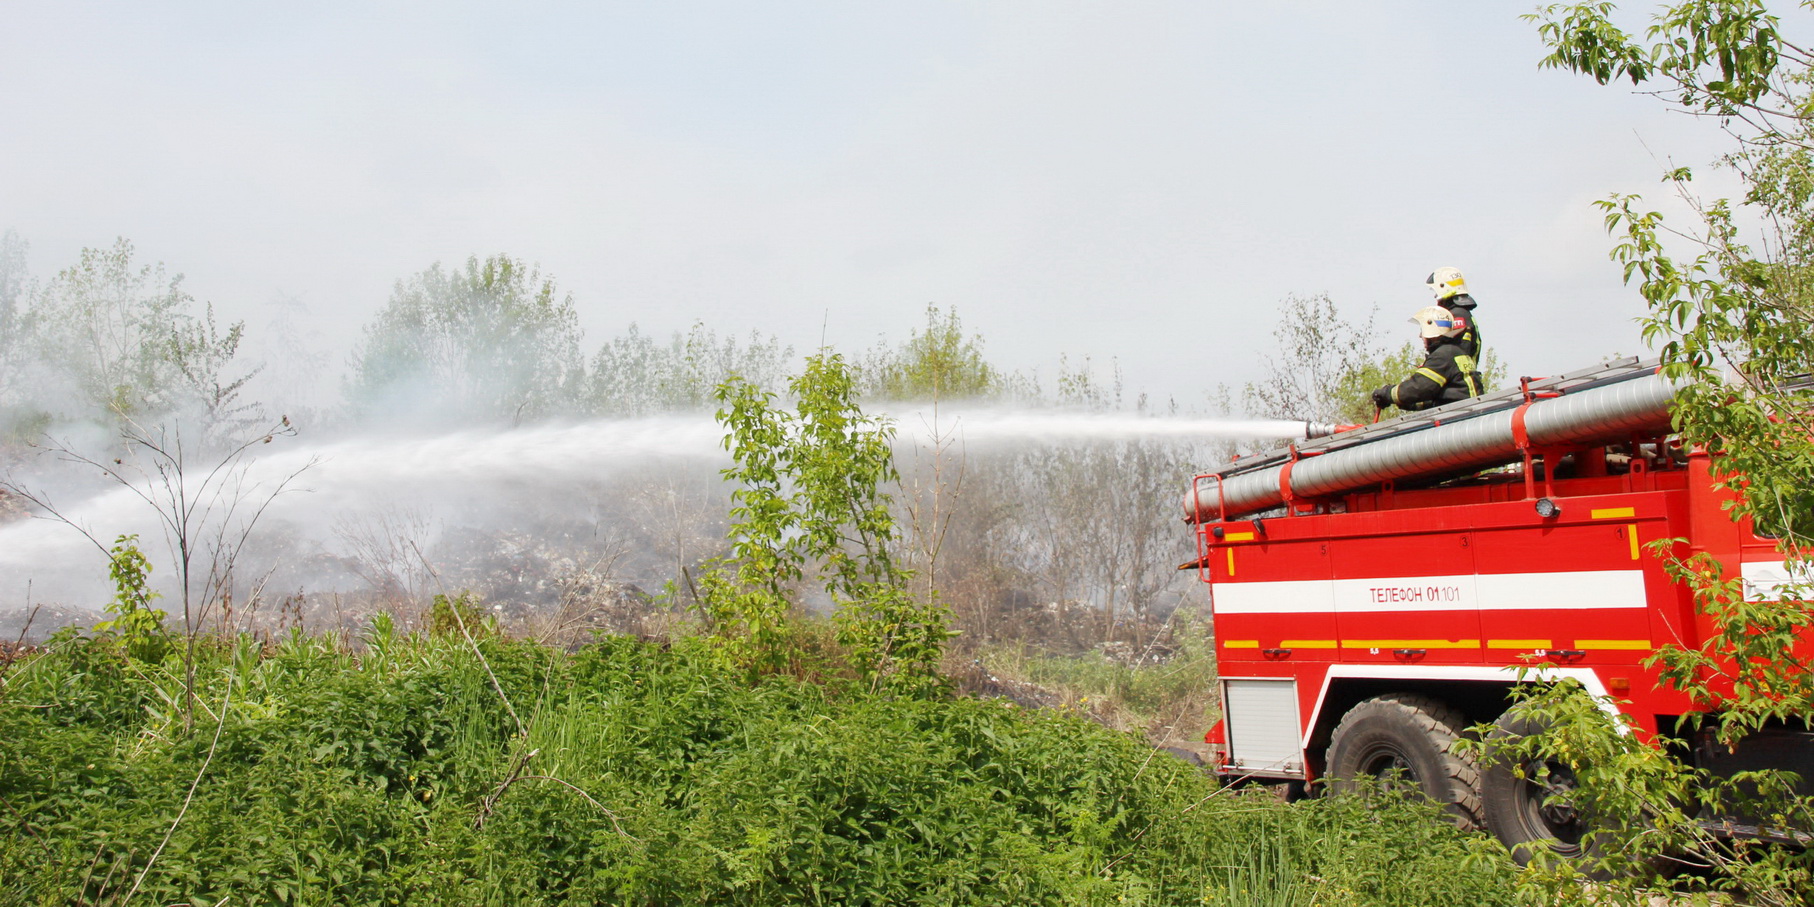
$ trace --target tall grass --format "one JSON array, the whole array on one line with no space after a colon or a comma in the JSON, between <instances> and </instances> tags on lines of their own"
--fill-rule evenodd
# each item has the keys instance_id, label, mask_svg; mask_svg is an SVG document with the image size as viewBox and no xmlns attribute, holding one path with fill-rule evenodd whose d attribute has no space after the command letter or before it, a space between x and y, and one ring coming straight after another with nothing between
<instances>
[{"instance_id":1,"label":"tall grass","mask_svg":"<svg viewBox=\"0 0 1814 907\"><path fill-rule=\"evenodd\" d=\"M190 734L174 719L181 669L135 660L110 640L63 636L50 652L8 674L0 709L0 901L10 904L114 904L133 903L409 904L1505 904L1510 875L1503 863L1474 858L1470 842L1410 803L1291 804L1217 788L1190 767L1077 716L979 700L901 701L869 695L836 679L747 681L696 639L662 645L612 637L570 654L508 639L395 635L379 626L356 655L339 638L294 635L267 649L242 639L204 645L197 674L205 707Z\"/></svg>"},{"instance_id":2,"label":"tall grass","mask_svg":"<svg viewBox=\"0 0 1814 907\"><path fill-rule=\"evenodd\" d=\"M1137 651L1135 663L1096 651L1075 655L1053 654L1020 644L995 647L981 652L979 658L991 674L1033 684L1058 695L1070 707L1093 714L1105 723L1120 729L1145 729L1156 743L1171 744L1200 740L1216 711L1216 671L1213 642L1205 625L1183 623L1169 635L1170 647L1164 661L1150 661Z\"/></svg>"}]
</instances>

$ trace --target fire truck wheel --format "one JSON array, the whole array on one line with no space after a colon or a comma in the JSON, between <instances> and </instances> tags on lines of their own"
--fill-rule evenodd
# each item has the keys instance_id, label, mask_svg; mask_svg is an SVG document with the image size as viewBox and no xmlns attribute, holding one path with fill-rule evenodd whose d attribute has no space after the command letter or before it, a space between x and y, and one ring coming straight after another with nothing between
<instances>
[{"instance_id":1,"label":"fire truck wheel","mask_svg":"<svg viewBox=\"0 0 1814 907\"><path fill-rule=\"evenodd\" d=\"M1200 768L1205 764L1202 756L1195 751L1181 747L1167 746L1160 749L1187 763Z\"/></svg>"},{"instance_id":2,"label":"fire truck wheel","mask_svg":"<svg viewBox=\"0 0 1814 907\"><path fill-rule=\"evenodd\" d=\"M1327 754L1327 769L1334 792L1358 792L1375 785L1404 785L1447 807L1457 825L1465 830L1479 829L1481 812L1478 773L1472 758L1455 748L1469 722L1462 713L1437 699L1410 694L1390 694L1363 701L1348 711L1334 730Z\"/></svg>"},{"instance_id":3,"label":"fire truck wheel","mask_svg":"<svg viewBox=\"0 0 1814 907\"><path fill-rule=\"evenodd\" d=\"M1503 761L1492 763L1482 773L1482 795L1486 827L1509 849L1520 865L1529 864L1537 847L1546 847L1563 859L1580 860L1591 855L1583 839L1591 827L1584 816L1574 808L1550 801L1553 796L1568 793L1575 786L1575 776L1567 766L1551 762L1514 764ZM1489 743L1541 733L1545 730L1537 721L1502 715L1488 738Z\"/></svg>"}]
</instances>

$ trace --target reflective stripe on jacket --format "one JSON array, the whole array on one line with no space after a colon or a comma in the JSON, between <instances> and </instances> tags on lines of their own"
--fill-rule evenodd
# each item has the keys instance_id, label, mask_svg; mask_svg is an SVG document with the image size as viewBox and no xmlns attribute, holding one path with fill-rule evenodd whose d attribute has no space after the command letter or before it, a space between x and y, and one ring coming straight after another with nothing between
<instances>
[{"instance_id":1,"label":"reflective stripe on jacket","mask_svg":"<svg viewBox=\"0 0 1814 907\"><path fill-rule=\"evenodd\" d=\"M1475 358L1468 353L1460 338L1443 338L1429 347L1425 361L1392 390L1392 402L1404 410L1417 410L1478 396L1482 393L1482 383Z\"/></svg>"}]
</instances>

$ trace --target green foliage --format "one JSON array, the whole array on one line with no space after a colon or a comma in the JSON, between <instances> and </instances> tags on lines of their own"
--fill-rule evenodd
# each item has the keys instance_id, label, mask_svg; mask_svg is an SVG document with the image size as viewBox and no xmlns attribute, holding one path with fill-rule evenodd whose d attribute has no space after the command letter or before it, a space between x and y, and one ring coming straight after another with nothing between
<instances>
[{"instance_id":1,"label":"green foliage","mask_svg":"<svg viewBox=\"0 0 1814 907\"><path fill-rule=\"evenodd\" d=\"M43 445L47 434L80 422L103 426L124 434L149 432L151 426L181 426L199 447L215 446L256 422L257 405L239 400L241 389L260 371L239 361L244 322L220 326L209 304L199 316L192 311L194 300L182 287L182 275L168 276L162 265L135 265L133 246L122 237L110 249L82 249L78 261L41 286L26 280L24 241L9 231L0 241L0 441Z\"/></svg>"},{"instance_id":2,"label":"green foliage","mask_svg":"<svg viewBox=\"0 0 1814 907\"><path fill-rule=\"evenodd\" d=\"M795 487L804 554L820 562L828 591L847 600L858 598L870 585L896 585L902 578L888 548L897 534L886 486L900 481L891 454L894 429L889 419L866 416L857 405L852 371L838 354L823 353L808 358L805 369L789 387L797 403L790 446L780 453Z\"/></svg>"},{"instance_id":3,"label":"green foliage","mask_svg":"<svg viewBox=\"0 0 1814 907\"><path fill-rule=\"evenodd\" d=\"M917 599L899 583L866 583L857 589L855 598L841 598L834 617L839 641L845 648L853 668L875 688L906 696L930 697L946 693L950 683L939 671L946 643L955 633L949 629L949 611L933 591L927 600Z\"/></svg>"},{"instance_id":4,"label":"green foliage","mask_svg":"<svg viewBox=\"0 0 1814 907\"><path fill-rule=\"evenodd\" d=\"M1776 19L1754 0L1703 0L1662 9L1645 35L1653 44L1644 49L1610 24L1611 4L1546 8L1539 28L1554 51L1545 63L1590 74L1603 82L1616 75L1673 85L1673 103L1693 112L1738 118L1741 150L1726 159L1750 187L1745 202L1775 233L1759 253L1744 241L1739 212L1725 199L1702 203L1688 195L1700 217L1693 258L1677 257L1667 245L1661 213L1643 210L1637 196L1616 195L1601 203L1608 229L1619 239L1611 254L1650 305L1644 337L1661 348L1665 372L1681 384L1673 412L1683 440L1718 454L1719 482L1738 493L1731 512L1782 538L1789 557L1814 540L1814 384L1814 335L1807 330L1814 307L1808 276L1814 261L1814 210L1810 210L1809 174L1814 168L1810 58L1778 33ZM1721 612L1728 626L1791 627L1807 623L1792 588L1778 603L1745 602L1735 589L1720 587L1712 564L1678 564L1679 575L1694 583L1703 609ZM1688 173L1679 167L1667 176L1686 197ZM1749 708L1726 711L1721 720L1745 721ZM1763 645L1780 646L1788 636L1765 632Z\"/></svg>"},{"instance_id":5,"label":"green foliage","mask_svg":"<svg viewBox=\"0 0 1814 907\"><path fill-rule=\"evenodd\" d=\"M1352 370L1341 373L1328 393L1329 400L1339 402L1338 421L1348 424L1363 424L1373 421L1376 415L1370 396L1372 390L1379 387L1398 384L1423 363L1426 354L1420 342L1411 341L1375 361L1364 363ZM1489 374L1483 382L1483 390L1492 386L1494 382Z\"/></svg>"},{"instance_id":6,"label":"green foliage","mask_svg":"<svg viewBox=\"0 0 1814 907\"><path fill-rule=\"evenodd\" d=\"M1280 905L1505 904L1506 863L1477 857L1468 839L1406 802L1341 800L1286 804L1266 795L1219 791L1195 769L1078 718L991 702L877 697L774 678L747 685L697 639L666 646L610 637L571 655L513 641L402 637L374 624L371 650L355 657L331 637L292 636L267 652L251 641L210 640L201 652L208 721L195 736L166 735L170 719L143 708L83 709L73 691L106 701L153 702L181 686L175 671L96 671L118 657L105 640L70 639L11 675L0 711L0 870L11 904L121 903L137 883L133 903L464 904L1248 904L1259 893ZM489 676L530 723L522 737Z\"/></svg>"},{"instance_id":7,"label":"green foliage","mask_svg":"<svg viewBox=\"0 0 1814 907\"><path fill-rule=\"evenodd\" d=\"M895 349L878 348L871 353L861 369L865 395L884 400L915 400L948 401L991 397L1005 389L1005 377L983 357L981 336L966 334L955 309L945 311L930 303L926 309L926 322L923 330L915 329L908 340Z\"/></svg>"},{"instance_id":8,"label":"green foliage","mask_svg":"<svg viewBox=\"0 0 1814 907\"><path fill-rule=\"evenodd\" d=\"M504 254L483 259L469 258L462 270L444 270L439 263L396 286L387 305L365 329L365 340L356 354L348 390L356 405L371 409L477 418L516 420L561 412L578 392L582 377L577 314L571 297L559 294L552 279L544 279L538 270Z\"/></svg>"},{"instance_id":9,"label":"green foliage","mask_svg":"<svg viewBox=\"0 0 1814 907\"><path fill-rule=\"evenodd\" d=\"M937 669L946 637L946 610L935 600L917 602L905 589L910 573L897 565L890 549L897 536L887 485L899 483L891 448L894 428L885 420L864 415L856 403L852 371L839 354L823 353L808 358L805 370L789 385L796 402L792 412L778 408L773 395L737 377L720 386L718 420L728 428L724 443L736 463L723 473L733 484L732 557L715 565L701 583L708 615L739 656L759 672L779 670L787 657L785 625L794 590L810 569L837 606L836 623L857 669L871 684L907 694L929 694L941 687Z\"/></svg>"},{"instance_id":10,"label":"green foliage","mask_svg":"<svg viewBox=\"0 0 1814 907\"><path fill-rule=\"evenodd\" d=\"M1644 338L1661 349L1665 373L1679 382L1673 417L1683 440L1717 454L1718 482L1736 492L1731 514L1781 538L1793 569L1804 570L1814 511L1814 342L1810 265L1814 265L1813 152L1814 58L1779 31L1779 20L1756 0L1693 0L1661 8L1640 42L1614 24L1612 3L1552 5L1531 16L1552 52L1542 64L1583 73L1603 84L1619 78L1654 89L1677 109L1718 119L1739 144L1724 161L1748 186L1744 207L1692 195L1689 168L1675 167L1664 175L1699 218L1687 231L1668 227L1634 195L1616 195L1600 203L1616 243L1611 253L1649 305ZM1606 771L1591 767L1578 795L1604 816L1643 817L1643 823L1616 823L1605 836L1607 853L1639 855L1677 848L1710 863L1706 883L1760 903L1801 903L1810 882L1814 859L1807 851L1707 844L1689 819L1696 807L1715 815L1747 814L1808 829L1814 802L1793 796L1780 773L1749 774L1734 781L1712 779L1683 765L1680 753L1624 751L1611 728L1590 721L1592 709L1541 696L1533 705L1578 752L1558 755L1611 761ZM1708 704L1709 713L1687 716L1692 725L1710 721L1725 743L1772 723L1804 728L1814 715L1814 684L1793 645L1812 625L1806 583L1749 598L1738 581L1722 580L1722 566L1702 556L1671 562L1672 575L1693 587L1697 605L1718 631L1694 649L1667 647L1654 658L1670 682ZM1761 247L1745 241L1754 224L1764 228ZM1639 896L1625 886L1618 896L1633 901Z\"/></svg>"},{"instance_id":11,"label":"green foliage","mask_svg":"<svg viewBox=\"0 0 1814 907\"><path fill-rule=\"evenodd\" d=\"M1254 890L1277 903L1291 903L1281 885L1267 880L1295 869L1300 886L1314 890L1316 903L1337 906L1376 904L1484 907L1514 903L1512 867L1487 838L1459 833L1431 803L1390 792L1367 796L1341 796L1302 802L1286 809L1268 808L1261 798L1274 796L1269 792L1238 800L1235 806L1255 810L1254 817L1239 823L1223 846L1224 859L1214 876L1225 890ZM1225 815L1216 822L1232 821Z\"/></svg>"},{"instance_id":12,"label":"green foliage","mask_svg":"<svg viewBox=\"0 0 1814 907\"><path fill-rule=\"evenodd\" d=\"M1753 904L1801 904L1814 882L1814 869L1804 852L1755 840L1727 840L1700 825L1704 817L1742 816L1773 831L1814 828L1814 810L1792 796L1790 779L1779 772L1742 772L1725 778L1687 765L1685 746L1672 738L1650 739L1572 681L1525 684L1509 714L1545 731L1527 736L1464 741L1485 764L1508 763L1519 776L1532 778L1547 787L1550 774L1567 772L1548 802L1580 813L1591 829L1582 840L1583 858L1571 861L1538 847L1518 880L1520 899L1527 904L1650 905L1658 889L1671 889L1680 895L1720 892ZM1692 875L1675 875L1682 867L1700 870ZM1609 880L1588 888L1582 883L1595 878Z\"/></svg>"},{"instance_id":13,"label":"green foliage","mask_svg":"<svg viewBox=\"0 0 1814 907\"><path fill-rule=\"evenodd\" d=\"M741 379L733 378L718 388L721 407L716 418L729 429L724 442L736 463L724 475L737 484L732 493L731 560L713 563L700 577L700 597L714 630L741 661L757 672L775 672L786 660L784 625L792 608L790 593L803 574L805 556L796 530L800 517L789 498L783 453L790 440L788 416L774 406L774 396Z\"/></svg>"},{"instance_id":14,"label":"green foliage","mask_svg":"<svg viewBox=\"0 0 1814 907\"><path fill-rule=\"evenodd\" d=\"M1684 440L1719 453L1722 485L1742 492L1733 516L1749 516L1786 542L1805 546L1814 540L1814 389L1806 379L1814 367L1814 338L1805 328L1814 312L1814 295L1805 284L1808 263L1762 261L1738 240L1740 229L1724 199L1702 209L1709 248L1689 261L1670 257L1660 237L1662 215L1638 210L1636 196L1617 196L1603 203L1608 229L1624 233L1613 254L1650 304L1651 314L1644 323L1645 338L1660 345L1666 374L1682 382L1674 408L1676 425Z\"/></svg>"},{"instance_id":15,"label":"green foliage","mask_svg":"<svg viewBox=\"0 0 1814 907\"><path fill-rule=\"evenodd\" d=\"M1090 356L1083 356L1076 362L1066 355L1061 355L1054 383L1055 399L1058 405L1093 412L1117 411L1122 409L1125 388L1122 372L1118 362L1111 360L1106 379L1097 375ZM1138 408L1144 410L1144 396Z\"/></svg>"},{"instance_id":16,"label":"green foliage","mask_svg":"<svg viewBox=\"0 0 1814 907\"><path fill-rule=\"evenodd\" d=\"M107 612L116 615L114 619L95 623L95 631L116 633L133 657L146 661L161 661L171 648L172 642L164 623L167 613L150 605L159 595L149 589L148 580L152 565L136 545L138 537L134 535L119 535L111 551L109 573L116 590L115 598L105 607Z\"/></svg>"},{"instance_id":17,"label":"green foliage","mask_svg":"<svg viewBox=\"0 0 1814 907\"><path fill-rule=\"evenodd\" d=\"M1651 45L1644 47L1611 21L1615 3L1552 4L1525 18L1538 24L1539 34L1552 51L1539 65L1587 74L1603 85L1623 77L1635 85L1658 81L1670 83L1673 103L1688 111L1742 119L1751 113L1769 113L1773 102L1791 100L1783 85L1800 73L1785 70L1808 63L1803 50L1785 44L1777 29L1778 21L1759 0L1691 0L1662 8L1644 35Z\"/></svg>"},{"instance_id":18,"label":"green foliage","mask_svg":"<svg viewBox=\"0 0 1814 907\"><path fill-rule=\"evenodd\" d=\"M426 622L426 629L431 635L461 637L468 635L476 636L495 632L495 627L487 614L481 610L477 597L469 591L463 591L452 597L440 592L433 596ZM390 623L386 614L386 627Z\"/></svg>"},{"instance_id":19,"label":"green foliage","mask_svg":"<svg viewBox=\"0 0 1814 907\"><path fill-rule=\"evenodd\" d=\"M1711 714L1690 714L1692 722L1711 721L1721 744L1732 745L1747 733L1769 726L1805 721L1814 711L1814 681L1799 645L1814 629L1814 611L1800 605L1748 593L1743 579L1722 580L1717 562L1703 552L1665 563L1673 579L1692 587L1698 611L1709 616L1715 632L1697 648L1663 647L1652 661L1671 685L1689 694L1695 701L1719 704Z\"/></svg>"}]
</instances>

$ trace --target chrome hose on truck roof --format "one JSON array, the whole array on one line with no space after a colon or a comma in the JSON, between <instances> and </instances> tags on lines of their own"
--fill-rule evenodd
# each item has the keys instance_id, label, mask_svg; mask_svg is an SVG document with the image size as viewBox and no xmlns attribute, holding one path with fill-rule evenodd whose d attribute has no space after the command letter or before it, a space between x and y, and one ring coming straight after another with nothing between
<instances>
[{"instance_id":1,"label":"chrome hose on truck roof","mask_svg":"<svg viewBox=\"0 0 1814 907\"><path fill-rule=\"evenodd\" d=\"M1238 462L1197 481L1184 501L1187 520L1194 522L1239 516L1283 505L1281 485L1287 466L1292 497L1319 497L1409 478L1458 474L1507 462L1520 456L1513 421L1526 400L1522 389L1511 390L1426 410L1294 448L1270 453ZM1656 361L1627 360L1598 369L1529 383L1534 399L1525 410L1524 423L1532 447L1618 441L1640 432L1668 431L1675 386L1656 372Z\"/></svg>"}]
</instances>

